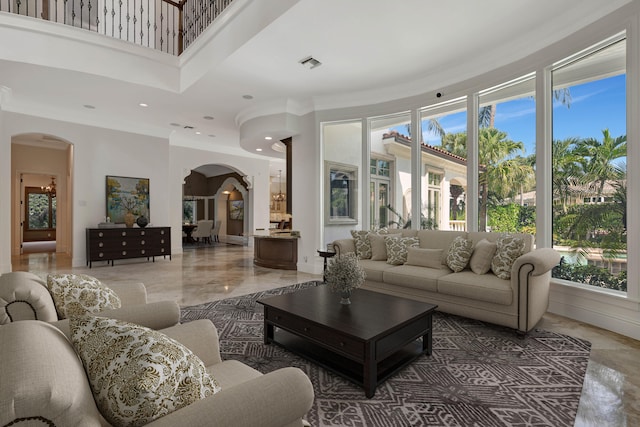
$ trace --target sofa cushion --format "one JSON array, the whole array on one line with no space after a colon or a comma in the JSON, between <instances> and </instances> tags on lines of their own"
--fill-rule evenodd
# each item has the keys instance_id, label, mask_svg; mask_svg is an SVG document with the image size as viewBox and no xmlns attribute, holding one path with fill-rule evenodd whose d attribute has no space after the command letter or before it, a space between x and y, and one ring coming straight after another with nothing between
<instances>
[{"instance_id":1,"label":"sofa cushion","mask_svg":"<svg viewBox=\"0 0 640 427\"><path fill-rule=\"evenodd\" d=\"M209 375L202 361L183 345L161 333L147 328L118 320L91 316L70 318L71 340L85 367L97 406L105 418L113 425L143 425L194 402L218 392L220 388L214 378Z\"/></svg>"},{"instance_id":2,"label":"sofa cushion","mask_svg":"<svg viewBox=\"0 0 640 427\"><path fill-rule=\"evenodd\" d=\"M389 269L395 267L383 261L365 260L360 260L360 266L364 269L366 278L365 280L381 282L383 281L383 272Z\"/></svg>"},{"instance_id":3,"label":"sofa cushion","mask_svg":"<svg viewBox=\"0 0 640 427\"><path fill-rule=\"evenodd\" d=\"M419 240L414 237L405 237L385 236L385 243L387 255L387 263L393 265L401 265L405 263L407 259L407 253L408 247L414 246L418 246Z\"/></svg>"},{"instance_id":4,"label":"sofa cushion","mask_svg":"<svg viewBox=\"0 0 640 427\"><path fill-rule=\"evenodd\" d=\"M382 272L384 284L395 285L429 291L437 292L437 281L440 277L448 275L452 272L445 266L439 269L408 265L403 265L399 266L395 266Z\"/></svg>"},{"instance_id":5,"label":"sofa cushion","mask_svg":"<svg viewBox=\"0 0 640 427\"><path fill-rule=\"evenodd\" d=\"M463 271L458 273L452 273L438 278L437 289L439 293L492 303L504 305L508 305L512 304L513 298L513 294L510 281L501 279L494 275L490 274L479 276L471 271Z\"/></svg>"},{"instance_id":6,"label":"sofa cushion","mask_svg":"<svg viewBox=\"0 0 640 427\"><path fill-rule=\"evenodd\" d=\"M525 247L525 241L520 237L505 235L499 238L496 242L496 252L491 262L491 269L498 278L505 279L510 279L511 275L511 270L516 259L522 255L523 255Z\"/></svg>"},{"instance_id":7,"label":"sofa cushion","mask_svg":"<svg viewBox=\"0 0 640 427\"><path fill-rule=\"evenodd\" d=\"M448 249L446 261L448 267L455 272L460 272L466 267L473 252L473 243L464 237L460 236L455 237Z\"/></svg>"},{"instance_id":8,"label":"sofa cushion","mask_svg":"<svg viewBox=\"0 0 640 427\"><path fill-rule=\"evenodd\" d=\"M469 265L472 271L477 274L485 274L489 272L491 268L491 263L496 250L496 243L488 241L487 239L483 239L476 243L476 244L469 262Z\"/></svg>"},{"instance_id":9,"label":"sofa cushion","mask_svg":"<svg viewBox=\"0 0 640 427\"><path fill-rule=\"evenodd\" d=\"M121 301L117 294L94 277L82 274L49 274L47 278L47 286L54 302L59 318L64 319L73 316L80 316L89 313L97 313L106 309L116 309L121 307Z\"/></svg>"},{"instance_id":10,"label":"sofa cushion","mask_svg":"<svg viewBox=\"0 0 640 427\"><path fill-rule=\"evenodd\" d=\"M442 268L442 257L443 249L425 249L417 247L409 247L407 253L407 260L404 265L411 265L432 268Z\"/></svg>"},{"instance_id":11,"label":"sofa cushion","mask_svg":"<svg viewBox=\"0 0 640 427\"><path fill-rule=\"evenodd\" d=\"M61 331L48 323L32 320L24 320L0 326L0 421L0 426L76 426L101 427L107 424L95 405L83 366L71 344ZM31 417L31 421L17 422ZM36 416L40 417L39 421L32 418Z\"/></svg>"},{"instance_id":12,"label":"sofa cushion","mask_svg":"<svg viewBox=\"0 0 640 427\"><path fill-rule=\"evenodd\" d=\"M370 231L366 230L351 230L351 234L354 239L356 254L360 259L370 259L372 254L371 243L369 239Z\"/></svg>"}]
</instances>

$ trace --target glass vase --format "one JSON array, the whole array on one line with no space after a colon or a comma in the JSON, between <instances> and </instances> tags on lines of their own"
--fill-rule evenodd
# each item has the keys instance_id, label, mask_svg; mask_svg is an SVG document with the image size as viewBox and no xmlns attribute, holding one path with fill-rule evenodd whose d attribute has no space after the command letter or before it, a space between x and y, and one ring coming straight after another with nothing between
<instances>
[{"instance_id":1,"label":"glass vase","mask_svg":"<svg viewBox=\"0 0 640 427\"><path fill-rule=\"evenodd\" d=\"M344 305L348 305L351 304L350 298L352 291L351 289L346 289L348 290L342 290L341 293L341 298L340 303Z\"/></svg>"}]
</instances>

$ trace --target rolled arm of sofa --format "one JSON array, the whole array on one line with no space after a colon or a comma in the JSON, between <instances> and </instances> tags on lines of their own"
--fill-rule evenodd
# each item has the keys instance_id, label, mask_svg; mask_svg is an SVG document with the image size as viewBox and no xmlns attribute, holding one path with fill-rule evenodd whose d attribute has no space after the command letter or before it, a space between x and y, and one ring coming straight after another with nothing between
<instances>
[{"instance_id":1,"label":"rolled arm of sofa","mask_svg":"<svg viewBox=\"0 0 640 427\"><path fill-rule=\"evenodd\" d=\"M519 257L514 263L512 270L512 275L518 275L522 266L526 265L530 266L531 270L527 272L533 276L539 276L548 272L560 262L561 256L558 252L551 248L538 248L527 253Z\"/></svg>"},{"instance_id":2,"label":"rolled arm of sofa","mask_svg":"<svg viewBox=\"0 0 640 427\"><path fill-rule=\"evenodd\" d=\"M218 427L274 427L302 425L302 419L312 406L314 397L313 387L307 376L298 368L286 367L223 390L214 395L171 413L147 425L156 427L161 426L172 427L178 425L199 426L206 427L214 425Z\"/></svg>"},{"instance_id":3,"label":"rolled arm of sofa","mask_svg":"<svg viewBox=\"0 0 640 427\"><path fill-rule=\"evenodd\" d=\"M0 325L22 320L39 320L47 322L55 321L58 319L55 307L52 299L46 286L46 282L37 275L27 272L13 272L3 274L0 278Z\"/></svg>"},{"instance_id":4,"label":"rolled arm of sofa","mask_svg":"<svg viewBox=\"0 0 640 427\"><path fill-rule=\"evenodd\" d=\"M120 299L123 306L127 306L143 304L147 304L147 295L146 288L143 283L137 282L115 282L113 283L105 283L105 285L114 291Z\"/></svg>"},{"instance_id":5,"label":"rolled arm of sofa","mask_svg":"<svg viewBox=\"0 0 640 427\"><path fill-rule=\"evenodd\" d=\"M179 323L180 319L180 309L178 304L173 301L163 301L154 303L126 306L117 309L105 310L94 314L98 316L121 320L150 328L156 330L168 328ZM59 329L68 337L70 336L69 322L68 318L51 323Z\"/></svg>"},{"instance_id":6,"label":"rolled arm of sofa","mask_svg":"<svg viewBox=\"0 0 640 427\"><path fill-rule=\"evenodd\" d=\"M344 254L354 252L356 252L355 244L355 240L352 238L348 238L346 239L342 239L336 240L332 243L335 251L339 254Z\"/></svg>"},{"instance_id":7,"label":"rolled arm of sofa","mask_svg":"<svg viewBox=\"0 0 640 427\"><path fill-rule=\"evenodd\" d=\"M220 353L218 332L214 324L208 319L199 319L168 328L161 331L163 333L179 342L188 348L197 356L201 359L206 366L214 365L222 361Z\"/></svg>"}]
</instances>

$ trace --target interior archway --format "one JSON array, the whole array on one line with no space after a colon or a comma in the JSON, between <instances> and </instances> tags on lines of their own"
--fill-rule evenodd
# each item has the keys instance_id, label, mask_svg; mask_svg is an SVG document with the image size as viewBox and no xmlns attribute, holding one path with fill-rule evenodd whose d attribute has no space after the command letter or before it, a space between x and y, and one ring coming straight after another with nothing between
<instances>
[{"instance_id":1,"label":"interior archway","mask_svg":"<svg viewBox=\"0 0 640 427\"><path fill-rule=\"evenodd\" d=\"M195 222L203 219L214 220L214 225L220 220L220 227L218 233L218 240L223 243L248 245L249 215L251 211L249 204L249 193L250 187L244 176L235 169L222 164L207 164L190 170L183 183L183 207L190 205L194 208L183 208L183 222ZM194 210L192 216L187 216L190 210Z\"/></svg>"}]
</instances>

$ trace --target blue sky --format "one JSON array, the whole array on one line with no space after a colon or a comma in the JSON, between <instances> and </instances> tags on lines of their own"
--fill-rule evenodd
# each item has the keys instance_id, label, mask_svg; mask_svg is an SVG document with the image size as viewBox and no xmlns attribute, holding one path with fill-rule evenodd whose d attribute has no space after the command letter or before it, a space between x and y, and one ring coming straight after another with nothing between
<instances>
[{"instance_id":1,"label":"blue sky","mask_svg":"<svg viewBox=\"0 0 640 427\"><path fill-rule=\"evenodd\" d=\"M553 121L553 138L559 140L571 137L585 138L590 137L602 140L602 130L608 128L613 138L626 134L625 76L620 75L570 87L571 101L569 108L559 102L554 102ZM497 104L495 127L508 133L510 139L523 142L525 146L525 155L533 154L535 146L535 102L533 98L523 98L515 100ZM466 130L466 112L461 112L438 118L446 133L462 132ZM425 126L424 133L424 141L431 145L440 146L440 138L427 133Z\"/></svg>"}]
</instances>

